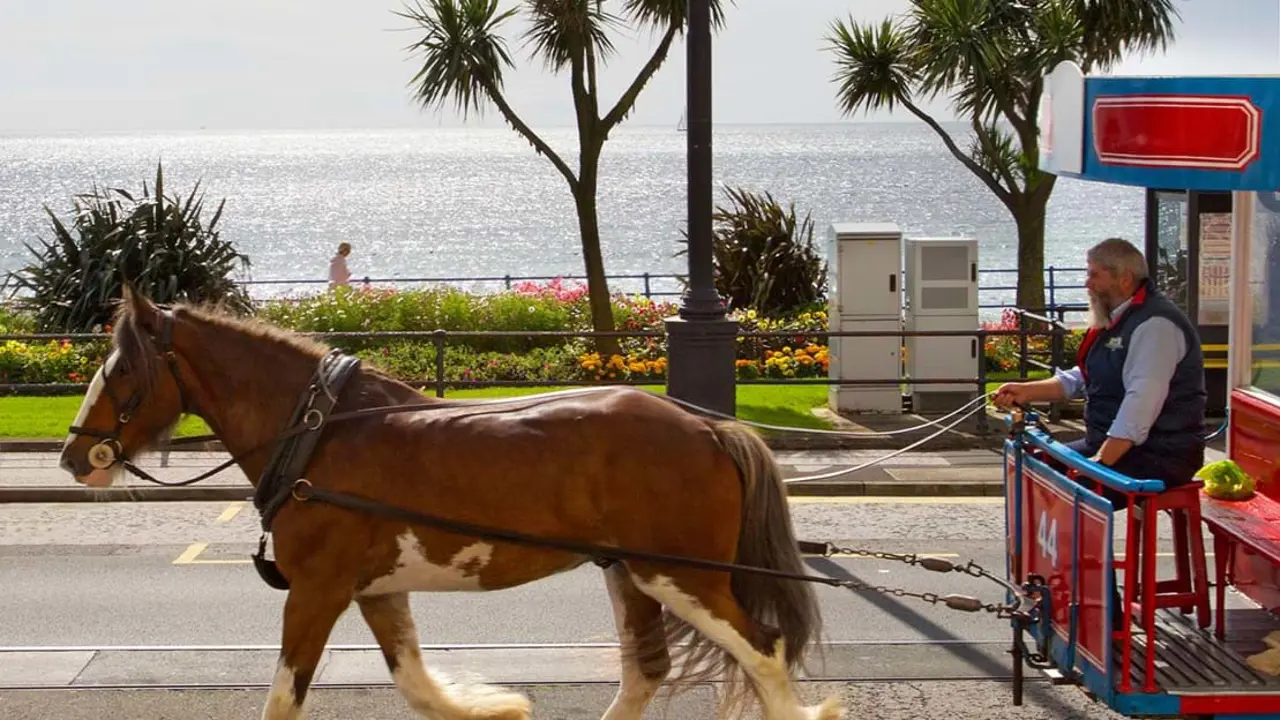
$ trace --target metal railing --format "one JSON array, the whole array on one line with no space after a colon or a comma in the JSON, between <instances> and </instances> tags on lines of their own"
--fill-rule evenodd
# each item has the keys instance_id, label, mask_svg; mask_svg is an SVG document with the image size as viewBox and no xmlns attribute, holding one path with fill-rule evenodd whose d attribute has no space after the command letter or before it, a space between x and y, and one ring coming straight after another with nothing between
<instances>
[{"instance_id":1,"label":"metal railing","mask_svg":"<svg viewBox=\"0 0 1280 720\"><path fill-rule=\"evenodd\" d=\"M547 282L557 280L586 281L586 275L505 275L482 276L397 276L377 277L365 276L355 280L355 285L389 285L394 287L420 285L490 285L494 289L512 290L516 284L527 282ZM680 282L686 275L674 273L644 273L605 275L611 287L619 280L628 288L637 288L636 293L648 298L673 298L681 295ZM1046 306L1051 309L1056 308L1063 293L1070 295L1085 288L1083 281L1071 277L1086 272L1083 267L1057 267L1052 265L1045 268ZM252 286L327 287L327 279L302 278L298 279L251 279L238 281L241 285ZM1016 284L982 285L982 276L1012 275L1016 280L1017 268L990 268L979 270L979 295L997 293L1011 293L1017 290ZM979 307L983 309L1003 308L1012 305L1008 302L985 301L980 300ZM1071 299L1060 304L1071 305Z\"/></svg>"},{"instance_id":2,"label":"metal railing","mask_svg":"<svg viewBox=\"0 0 1280 720\"><path fill-rule=\"evenodd\" d=\"M991 374L987 368L986 348L989 340L1002 337L1020 337L1020 363L1016 379L1028 379L1030 368L1050 369L1062 360L1064 338L1071 330L1055 319L1024 312L1023 317L1046 327L1031 327L1026 321L1020 328L941 331L909 331L905 330L847 331L798 330L767 332L745 331L737 333L741 339L826 339L828 347L832 338L897 337L901 340L914 337L946 337L971 338L982 351L975 354L975 374L966 377L916 378L903 373L898 377L849 379L824 377L784 378L767 377L734 379L737 385L882 386L890 385L901 387L936 384L972 384L979 395L984 394ZM434 364L430 376L405 381L417 389L432 389L437 397L444 397L449 389L496 387L574 387L600 385L649 385L665 383L665 374L634 379L496 380L464 380L447 378L446 353L450 341L493 338L548 338L583 339L627 337L665 339L667 333L659 331L435 331L382 331L304 332L299 335L327 341L346 340L416 340L430 342L434 347ZM58 395L79 394L87 391L88 383L44 383L0 382L0 395ZM29 343L66 342L104 342L110 337L102 333L38 334L0 334L0 342L12 340ZM1050 361L1047 366L1030 351L1028 338L1051 337ZM987 432L987 421L985 413L978 413L978 431Z\"/></svg>"}]
</instances>

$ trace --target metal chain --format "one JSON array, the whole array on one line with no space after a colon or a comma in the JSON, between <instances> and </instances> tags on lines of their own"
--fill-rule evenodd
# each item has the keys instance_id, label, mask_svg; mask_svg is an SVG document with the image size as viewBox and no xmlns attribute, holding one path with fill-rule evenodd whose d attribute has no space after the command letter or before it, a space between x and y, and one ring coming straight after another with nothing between
<instances>
[{"instance_id":1,"label":"metal chain","mask_svg":"<svg viewBox=\"0 0 1280 720\"><path fill-rule=\"evenodd\" d=\"M994 613L999 618L1025 617L1035 605L1035 599L1029 596L1020 588L993 574L971 560L961 566L942 558L912 554L902 554L854 548L841 547L827 542L821 556L828 558L838 555L844 555L898 562L936 572L945 573L955 572L993 581L1012 593L1016 599L1009 604L983 603L979 598L960 594L941 595L930 592L916 592L900 588L892 588L882 585L874 585L853 580L839 580L839 586L857 592L870 591L897 597L914 598L933 605L942 604L951 609L967 612L982 612Z\"/></svg>"}]
</instances>

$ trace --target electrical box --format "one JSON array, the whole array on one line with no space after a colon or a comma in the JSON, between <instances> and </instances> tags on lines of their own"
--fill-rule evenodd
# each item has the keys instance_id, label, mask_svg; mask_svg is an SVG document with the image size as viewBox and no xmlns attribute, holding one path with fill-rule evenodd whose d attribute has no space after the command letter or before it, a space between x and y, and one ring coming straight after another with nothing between
<instances>
[{"instance_id":1,"label":"electrical box","mask_svg":"<svg viewBox=\"0 0 1280 720\"><path fill-rule=\"evenodd\" d=\"M903 329L913 332L953 331L976 331L979 327L978 273L977 240L972 238L950 237L946 238L906 238L905 243L905 292L907 297ZM908 380L924 379L937 380L977 377L978 364L983 354L975 336L951 336L947 337L906 337L904 362ZM977 397L978 389L974 383L911 383L909 389L913 412L945 412L956 409Z\"/></svg>"},{"instance_id":2,"label":"electrical box","mask_svg":"<svg viewBox=\"0 0 1280 720\"><path fill-rule=\"evenodd\" d=\"M902 233L896 224L876 223L862 224L836 223L830 227L828 259L830 303L828 323L831 330L899 333L902 329ZM901 413L903 408L901 346L901 336L897 334L873 337L831 337L829 347L829 375L830 379L887 380L883 384L830 386L829 405L838 412L858 412Z\"/></svg>"},{"instance_id":3,"label":"electrical box","mask_svg":"<svg viewBox=\"0 0 1280 720\"><path fill-rule=\"evenodd\" d=\"M829 290L832 306L829 316L837 315L882 318L901 317L902 301L900 278L902 267L902 232L896 224L886 223L855 224L851 223L832 224L829 236L828 266L829 270Z\"/></svg>"}]
</instances>

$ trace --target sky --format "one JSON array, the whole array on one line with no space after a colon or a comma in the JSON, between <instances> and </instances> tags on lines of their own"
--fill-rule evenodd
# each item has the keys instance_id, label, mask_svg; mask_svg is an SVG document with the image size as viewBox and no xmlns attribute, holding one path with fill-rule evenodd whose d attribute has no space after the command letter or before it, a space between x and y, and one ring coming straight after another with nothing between
<instances>
[{"instance_id":1,"label":"sky","mask_svg":"<svg viewBox=\"0 0 1280 720\"><path fill-rule=\"evenodd\" d=\"M409 86L418 59L405 48L419 37L396 11L405 7L397 0L0 0L0 133L385 128L502 124L495 109L466 120L451 110L425 110L414 104ZM835 103L832 56L822 46L834 20L876 21L907 9L909 0L725 0L727 23L714 40L714 123L836 123L846 120L911 120L906 114L844 117ZM1280 74L1280 0L1175 0L1182 16L1175 45L1163 56L1128 57L1112 74ZM566 77L549 74L519 38L523 25L514 21L506 32L517 69L506 76L507 96L522 118L535 127L560 127L574 123ZM684 105L685 44L680 40L641 98L628 124L675 126ZM611 105L657 44L657 36L624 29L600 82ZM948 115L945 102L928 107L945 119ZM505 8L518 0L500 0Z\"/></svg>"}]
</instances>

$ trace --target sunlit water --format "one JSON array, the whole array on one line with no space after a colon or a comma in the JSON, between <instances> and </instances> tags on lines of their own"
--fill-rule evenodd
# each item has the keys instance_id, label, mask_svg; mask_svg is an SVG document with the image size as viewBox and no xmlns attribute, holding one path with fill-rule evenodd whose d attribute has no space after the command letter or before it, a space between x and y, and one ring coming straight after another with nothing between
<instances>
[{"instance_id":1,"label":"sunlit water","mask_svg":"<svg viewBox=\"0 0 1280 720\"><path fill-rule=\"evenodd\" d=\"M72 195L98 185L138 190L163 159L168 190L186 194L199 179L211 205L226 197L222 233L252 258L252 279L323 279L335 244L346 239L356 248L348 263L357 278L582 274L577 222L567 183L547 160L506 129L426 129L420 130L0 137L0 272L21 266L30 255L21 243L48 235L44 204L65 217ZM1013 268L1017 235L1009 214L987 188L951 157L933 133L919 123L850 125L720 127L714 137L717 202L724 202L723 183L767 192L813 216L816 238L825 251L827 226L833 222L895 222L911 235L969 235L979 238L982 268ZM684 259L676 257L686 222L686 136L672 128L621 128L612 135L602 161L599 201L602 240L609 274L684 271ZM1084 247L1112 234L1140 240L1143 200L1142 190L1060 179L1050 204L1046 264L1081 266ZM572 168L577 162L573 131L551 130L545 135ZM1011 276L985 278L985 284L1012 283Z\"/></svg>"}]
</instances>

